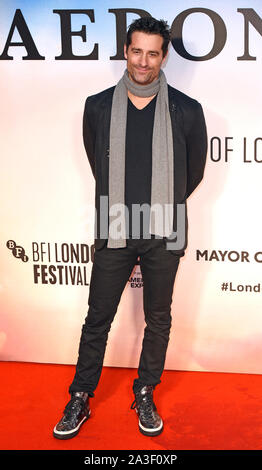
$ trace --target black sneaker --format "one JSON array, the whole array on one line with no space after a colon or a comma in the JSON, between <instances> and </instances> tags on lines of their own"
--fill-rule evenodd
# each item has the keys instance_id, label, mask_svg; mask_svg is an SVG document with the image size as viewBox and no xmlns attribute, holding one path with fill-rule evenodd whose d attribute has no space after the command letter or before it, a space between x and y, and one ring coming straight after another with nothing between
<instances>
[{"instance_id":1,"label":"black sneaker","mask_svg":"<svg viewBox=\"0 0 262 470\"><path fill-rule=\"evenodd\" d=\"M53 431L53 437L60 439L68 439L72 438L77 435L79 431L82 424L90 417L91 411L89 405L89 398L87 393L83 392L73 392L71 395L72 398L66 406L64 411L64 415L57 425L55 427Z\"/></svg>"},{"instance_id":2,"label":"black sneaker","mask_svg":"<svg viewBox=\"0 0 262 470\"><path fill-rule=\"evenodd\" d=\"M135 393L135 399L131 406L131 410L135 408L139 418L139 429L141 433L147 436L156 436L160 434L163 430L163 422L156 410L156 407L153 401L153 385L146 385L139 391Z\"/></svg>"}]
</instances>

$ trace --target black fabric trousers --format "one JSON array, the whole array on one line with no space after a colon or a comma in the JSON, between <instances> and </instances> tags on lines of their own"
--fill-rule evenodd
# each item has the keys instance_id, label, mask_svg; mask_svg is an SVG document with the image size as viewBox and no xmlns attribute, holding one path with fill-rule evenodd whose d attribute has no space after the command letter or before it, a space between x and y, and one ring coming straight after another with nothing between
<instances>
[{"instance_id":1,"label":"black fabric trousers","mask_svg":"<svg viewBox=\"0 0 262 470\"><path fill-rule=\"evenodd\" d=\"M123 291L139 256L141 272L143 280L143 305L146 324L138 369L138 377L134 380L133 387L134 392L149 384L154 386L160 383L160 377L163 372L171 325L171 307L174 283L180 257L167 250L163 239L127 239L127 247L116 249L104 247L100 250L95 251L91 276L89 297L88 302L89 308L82 330L79 348L79 352L74 379L69 388L69 392L78 391L84 391L93 396L101 374L108 335Z\"/></svg>"}]
</instances>

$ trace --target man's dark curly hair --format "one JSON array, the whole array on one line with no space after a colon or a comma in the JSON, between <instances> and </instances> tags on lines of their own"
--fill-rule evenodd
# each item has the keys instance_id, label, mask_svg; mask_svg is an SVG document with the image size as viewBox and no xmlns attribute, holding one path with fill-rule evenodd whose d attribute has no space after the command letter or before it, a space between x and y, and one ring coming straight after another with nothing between
<instances>
[{"instance_id":1,"label":"man's dark curly hair","mask_svg":"<svg viewBox=\"0 0 262 470\"><path fill-rule=\"evenodd\" d=\"M163 40L162 48L163 54L163 58L167 54L169 42L170 42L170 30L168 25L166 21L162 20L158 20L152 17L143 17L133 21L130 25L127 32L126 46L127 50L131 43L132 37L132 33L136 31L143 32L149 34L157 34L162 36Z\"/></svg>"}]
</instances>

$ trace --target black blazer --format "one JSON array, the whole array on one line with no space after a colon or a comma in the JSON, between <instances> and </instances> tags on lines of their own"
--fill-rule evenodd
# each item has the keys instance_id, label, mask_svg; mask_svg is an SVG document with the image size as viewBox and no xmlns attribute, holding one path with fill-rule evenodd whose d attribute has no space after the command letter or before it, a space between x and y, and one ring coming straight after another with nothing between
<instances>
[{"instance_id":1,"label":"black blazer","mask_svg":"<svg viewBox=\"0 0 262 470\"><path fill-rule=\"evenodd\" d=\"M185 204L186 216L186 237L183 249L173 250L175 254L183 255L187 244L187 217L186 200L198 185L203 177L207 151L207 134L205 120L201 104L180 91L168 85L169 105L173 134L174 158L174 232L176 232L176 219L177 213L176 204ZM108 196L109 152L109 140L111 111L114 86L97 94L90 96L86 99L83 120L83 136L84 144L92 172L96 180L95 202L97 215L96 220L95 249L100 250L108 240L99 237L101 224L100 215L100 196Z\"/></svg>"}]
</instances>

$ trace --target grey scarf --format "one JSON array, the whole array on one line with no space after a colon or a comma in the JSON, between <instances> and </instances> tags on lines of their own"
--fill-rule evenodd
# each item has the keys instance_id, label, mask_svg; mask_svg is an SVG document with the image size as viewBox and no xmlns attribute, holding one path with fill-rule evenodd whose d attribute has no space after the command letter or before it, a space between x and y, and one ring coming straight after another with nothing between
<instances>
[{"instance_id":1,"label":"grey scarf","mask_svg":"<svg viewBox=\"0 0 262 470\"><path fill-rule=\"evenodd\" d=\"M109 175L109 232L107 248L120 248L126 246L126 226L127 216L125 212L125 154L128 90L136 96L147 97L157 94L152 143L152 174L150 220L149 233L160 237L169 236L173 228L173 183L173 141L171 121L169 110L168 89L164 72L160 70L159 78L148 85L138 85L129 79L127 69L117 85L114 92L112 106L110 130Z\"/></svg>"}]
</instances>

